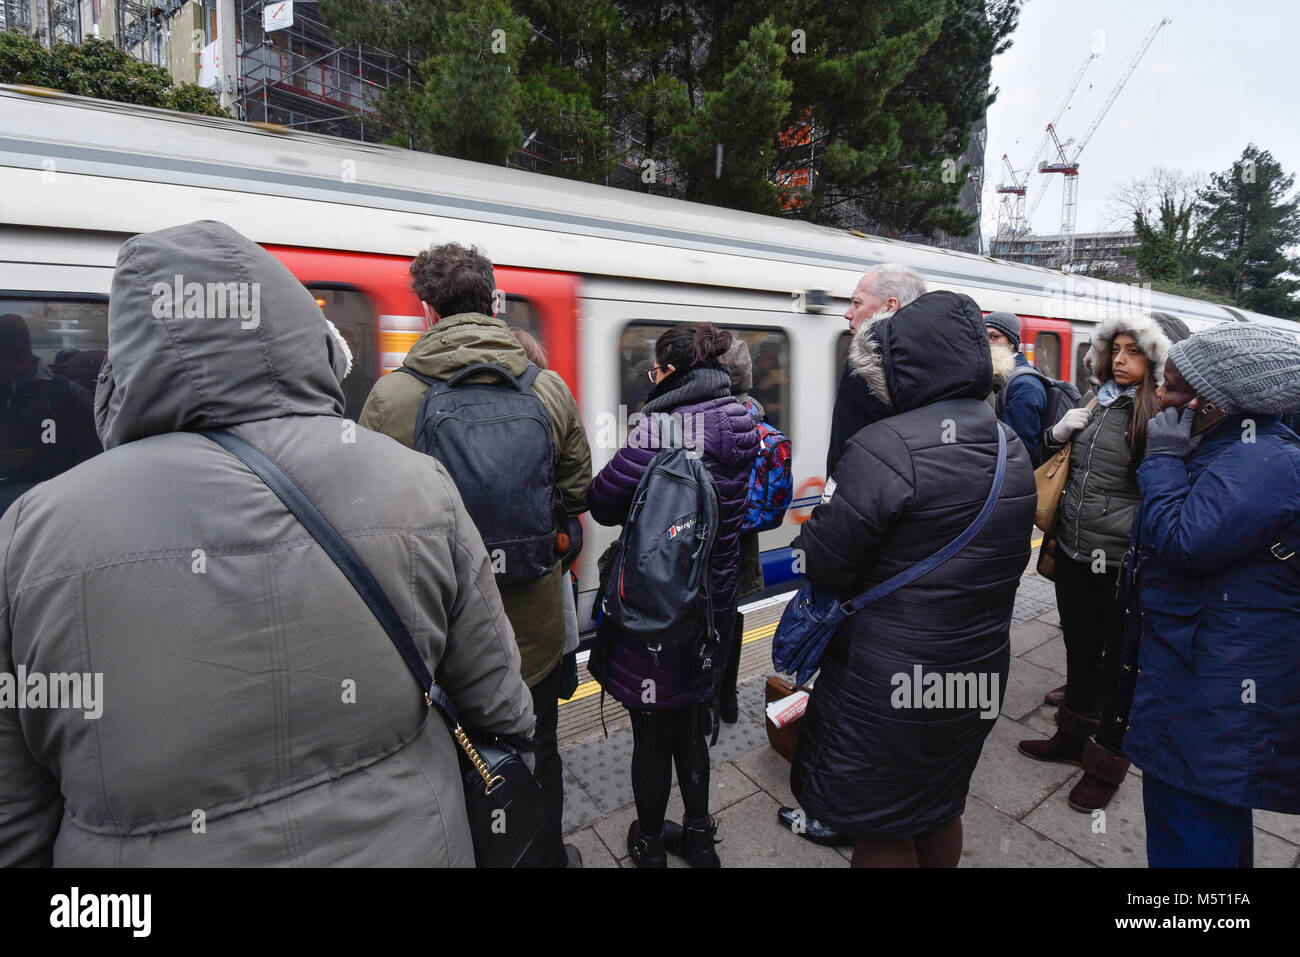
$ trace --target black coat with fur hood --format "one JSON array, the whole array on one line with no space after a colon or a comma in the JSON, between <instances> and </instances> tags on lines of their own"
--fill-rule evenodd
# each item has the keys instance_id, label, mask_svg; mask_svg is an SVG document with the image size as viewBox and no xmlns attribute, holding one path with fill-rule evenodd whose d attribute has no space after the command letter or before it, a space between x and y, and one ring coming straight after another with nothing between
<instances>
[{"instance_id":1,"label":"black coat with fur hood","mask_svg":"<svg viewBox=\"0 0 1300 957\"><path fill-rule=\"evenodd\" d=\"M999 713L1009 666L1009 629L1016 590L1028 560L1036 491L1028 455L1010 428L1000 425L985 398L993 387L992 361L981 311L969 297L940 290L861 330L850 351L849 372L889 414L855 433L844 446L822 504L817 506L792 545L803 550L809 581L846 600L921 561L956 538L980 512L994 477L999 427L1007 438L1008 459L1003 486L993 516L965 549L943 565L850 618L830 640L803 725L790 781L807 814L850 835L904 838L920 834L961 814L984 740ZM921 694L935 672L953 693L943 700Z\"/></svg>"}]
</instances>

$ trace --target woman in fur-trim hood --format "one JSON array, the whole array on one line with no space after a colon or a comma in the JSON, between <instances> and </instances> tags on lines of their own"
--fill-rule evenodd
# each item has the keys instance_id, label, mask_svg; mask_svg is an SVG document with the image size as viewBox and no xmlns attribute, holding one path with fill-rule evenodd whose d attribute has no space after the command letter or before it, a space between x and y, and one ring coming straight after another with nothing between
<instances>
[{"instance_id":1,"label":"woman in fur-trim hood","mask_svg":"<svg viewBox=\"0 0 1300 957\"><path fill-rule=\"evenodd\" d=\"M1070 794L1070 807L1083 813L1106 807L1129 769L1122 748L1126 717L1115 712L1123 633L1123 603L1117 592L1121 561L1127 551L1140 500L1136 471L1145 452L1147 424L1159 409L1158 390L1171 343L1188 337L1188 327L1174 316L1156 314L1106 319L1096 327L1085 363L1092 372L1095 386L1043 436L1049 455L1071 443L1069 476L1060 505L1056 537L1055 586L1067 660L1067 680L1056 718L1058 729L1053 738L1020 741L1019 752L1037 760L1082 765L1086 773Z\"/></svg>"}]
</instances>

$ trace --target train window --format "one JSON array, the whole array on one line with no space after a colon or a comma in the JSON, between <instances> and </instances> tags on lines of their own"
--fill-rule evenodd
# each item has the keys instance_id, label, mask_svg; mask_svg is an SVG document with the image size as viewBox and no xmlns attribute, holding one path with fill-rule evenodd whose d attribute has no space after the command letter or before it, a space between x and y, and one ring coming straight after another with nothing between
<instances>
[{"instance_id":1,"label":"train window","mask_svg":"<svg viewBox=\"0 0 1300 957\"><path fill-rule=\"evenodd\" d=\"M1059 335L1051 332L1040 332L1035 336L1034 347L1034 367L1051 378L1060 378L1061 358L1061 344Z\"/></svg>"},{"instance_id":2,"label":"train window","mask_svg":"<svg viewBox=\"0 0 1300 957\"><path fill-rule=\"evenodd\" d=\"M515 294L506 294L504 304L504 308L498 311L498 316L509 326L518 328L532 336L545 352L546 346L541 323L540 315L534 304L528 298Z\"/></svg>"},{"instance_id":3,"label":"train window","mask_svg":"<svg viewBox=\"0 0 1300 957\"><path fill-rule=\"evenodd\" d=\"M353 354L353 368L343 383L345 403L345 416L356 421L376 380L378 369L377 330L374 310L365 294L354 287L329 283L314 283L307 286L325 315L336 326L347 341Z\"/></svg>"},{"instance_id":4,"label":"train window","mask_svg":"<svg viewBox=\"0 0 1300 957\"><path fill-rule=\"evenodd\" d=\"M107 347L107 300L101 297L27 294L0 298L0 512L36 483L53 477L101 451L93 417L93 398L96 381Z\"/></svg>"},{"instance_id":5,"label":"train window","mask_svg":"<svg viewBox=\"0 0 1300 957\"><path fill-rule=\"evenodd\" d=\"M722 326L734 335L745 340L750 349L753 371L753 384L750 394L763 408L770 423L788 434L791 414L790 350L788 336L783 330L767 328ZM620 401L627 409L629 415L642 409L651 387L647 374L654 364L653 351L655 341L672 323L639 320L627 323L620 339L620 364L621 374Z\"/></svg>"},{"instance_id":6,"label":"train window","mask_svg":"<svg viewBox=\"0 0 1300 957\"><path fill-rule=\"evenodd\" d=\"M1090 339L1085 334L1076 349L1074 383L1081 395L1086 394L1091 387L1091 372L1086 366L1084 361L1090 348Z\"/></svg>"}]
</instances>

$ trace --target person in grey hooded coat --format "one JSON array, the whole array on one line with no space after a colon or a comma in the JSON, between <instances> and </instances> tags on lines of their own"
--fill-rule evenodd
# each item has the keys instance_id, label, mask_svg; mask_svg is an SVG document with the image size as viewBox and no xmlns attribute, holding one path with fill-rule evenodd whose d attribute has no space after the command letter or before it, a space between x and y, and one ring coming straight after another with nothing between
<instances>
[{"instance_id":1,"label":"person in grey hooded coat","mask_svg":"<svg viewBox=\"0 0 1300 957\"><path fill-rule=\"evenodd\" d=\"M0 706L0 864L85 866L284 865L474 865L455 744L438 712L429 709L402 659L366 605L323 550L254 472L195 430L227 428L277 460L348 540L389 596L466 727L510 735L532 734L531 702L485 550L453 484L439 463L342 418L347 351L305 288L270 254L221 223L200 222L133 237L121 248L112 285L108 353L94 398L102 454L28 491L0 520L0 670L25 681L27 707ZM33 676L79 675L82 689L34 708Z\"/></svg>"}]
</instances>

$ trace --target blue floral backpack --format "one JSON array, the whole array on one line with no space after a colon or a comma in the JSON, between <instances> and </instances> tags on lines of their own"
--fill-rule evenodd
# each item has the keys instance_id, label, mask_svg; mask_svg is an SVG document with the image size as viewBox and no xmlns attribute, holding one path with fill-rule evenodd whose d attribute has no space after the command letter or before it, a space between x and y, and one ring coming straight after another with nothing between
<instances>
[{"instance_id":1,"label":"blue floral backpack","mask_svg":"<svg viewBox=\"0 0 1300 957\"><path fill-rule=\"evenodd\" d=\"M792 448L790 439L780 430L768 422L753 399L746 400L746 409L756 420L760 437L760 448L749 477L747 506L742 531L759 532L780 527L793 496L793 477L791 465Z\"/></svg>"}]
</instances>

